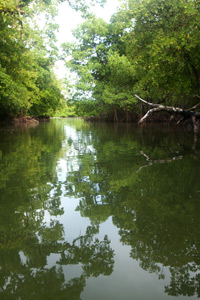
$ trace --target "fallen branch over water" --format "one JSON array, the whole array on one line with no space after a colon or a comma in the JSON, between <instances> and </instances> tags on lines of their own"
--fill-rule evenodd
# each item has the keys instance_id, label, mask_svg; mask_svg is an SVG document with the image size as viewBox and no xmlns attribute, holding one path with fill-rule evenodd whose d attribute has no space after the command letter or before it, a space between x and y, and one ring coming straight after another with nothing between
<instances>
[{"instance_id":1,"label":"fallen branch over water","mask_svg":"<svg viewBox=\"0 0 200 300\"><path fill-rule=\"evenodd\" d=\"M200 123L200 112L195 112L195 109L200 106L200 103L199 103L191 108L186 110L178 107L169 106L165 106L160 104L155 104L151 102L149 102L143 99L137 95L135 95L136 98L147 105L152 107L154 108L149 109L145 115L139 120L139 124L140 124L147 120L147 118L157 112L163 111L168 112L172 114L178 114L182 116L181 120L176 123L179 123L184 120L187 119L191 118L194 128L194 132L195 132L199 131Z\"/></svg>"}]
</instances>

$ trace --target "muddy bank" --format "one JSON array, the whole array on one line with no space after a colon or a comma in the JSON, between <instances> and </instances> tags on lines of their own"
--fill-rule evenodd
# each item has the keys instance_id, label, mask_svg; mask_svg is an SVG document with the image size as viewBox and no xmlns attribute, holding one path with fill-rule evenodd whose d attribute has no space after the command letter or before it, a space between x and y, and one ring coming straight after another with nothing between
<instances>
[{"instance_id":1,"label":"muddy bank","mask_svg":"<svg viewBox=\"0 0 200 300\"><path fill-rule=\"evenodd\" d=\"M22 116L21 117L15 118L13 118L12 123L17 125L18 124L33 124L38 125L39 123L40 122L36 119L32 117L28 117Z\"/></svg>"},{"instance_id":2,"label":"muddy bank","mask_svg":"<svg viewBox=\"0 0 200 300\"><path fill-rule=\"evenodd\" d=\"M51 119L48 117L36 117L24 116L21 116L17 117L6 117L0 118L0 125L17 125L25 126L29 125L36 126L41 122L48 121Z\"/></svg>"}]
</instances>

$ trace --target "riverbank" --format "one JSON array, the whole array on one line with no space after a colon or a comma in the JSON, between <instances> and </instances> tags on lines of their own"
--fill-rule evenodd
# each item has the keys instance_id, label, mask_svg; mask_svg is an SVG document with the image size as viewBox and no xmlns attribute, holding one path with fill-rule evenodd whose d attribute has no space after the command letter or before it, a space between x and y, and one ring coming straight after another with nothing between
<instances>
[{"instance_id":1,"label":"riverbank","mask_svg":"<svg viewBox=\"0 0 200 300\"><path fill-rule=\"evenodd\" d=\"M30 125L32 124L37 125L41 122L45 121L49 121L50 119L50 117L38 117L24 116L21 116L17 117L5 117L0 119L0 124L3 125L18 125L22 124L25 125Z\"/></svg>"},{"instance_id":2,"label":"riverbank","mask_svg":"<svg viewBox=\"0 0 200 300\"><path fill-rule=\"evenodd\" d=\"M128 123L126 122L134 123L138 123L145 113L144 114L132 113L127 113L126 115L118 112L117 117L113 114L94 116L90 116L84 117L85 122L86 121L101 122L105 122ZM151 116L145 121L148 123L153 123L157 122L162 123L179 123L181 119L181 115L178 114L175 116L167 112L158 112ZM188 125L188 123L189 123L193 124L187 120L187 123L186 121L182 122Z\"/></svg>"}]
</instances>

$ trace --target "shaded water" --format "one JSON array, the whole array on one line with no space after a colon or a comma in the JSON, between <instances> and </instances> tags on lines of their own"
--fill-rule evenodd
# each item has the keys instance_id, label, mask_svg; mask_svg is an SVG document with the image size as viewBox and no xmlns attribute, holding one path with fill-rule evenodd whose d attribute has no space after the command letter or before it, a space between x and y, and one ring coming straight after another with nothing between
<instances>
[{"instance_id":1,"label":"shaded water","mask_svg":"<svg viewBox=\"0 0 200 300\"><path fill-rule=\"evenodd\" d=\"M118 300L197 299L200 295L200 147L199 139L195 144L192 134L179 129L156 126L138 127L133 125L95 124L88 124L79 119L68 119L64 120L53 120L49 123L40 124L37 128L6 127L0 129L0 299L18 300L79 299L88 300L113 299Z\"/></svg>"}]
</instances>

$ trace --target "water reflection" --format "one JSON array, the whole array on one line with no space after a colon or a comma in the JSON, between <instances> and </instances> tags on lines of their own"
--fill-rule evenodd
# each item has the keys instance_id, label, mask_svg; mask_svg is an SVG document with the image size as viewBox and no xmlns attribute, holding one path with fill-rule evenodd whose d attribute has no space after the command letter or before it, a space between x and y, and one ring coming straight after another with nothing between
<instances>
[{"instance_id":1,"label":"water reflection","mask_svg":"<svg viewBox=\"0 0 200 300\"><path fill-rule=\"evenodd\" d=\"M188 135L184 137L177 132L170 133L166 131L156 131L151 134L147 131L141 132L137 130L133 132L129 131L121 134L116 134L108 126L106 130L100 131L98 126L91 126L94 138L91 142L91 135L84 144L93 146L94 151L88 151L85 147L85 155L79 158L79 169L71 172L67 178L66 187L67 194L81 198L78 208L83 217L89 217L94 224L99 224L112 216L113 224L118 228L122 244L131 246L130 256L140 262L140 266L145 270L156 273L159 279L165 279L164 267L168 267L171 274L171 283L165 287L165 292L169 295L176 296L180 295L189 296L196 295L200 296L200 241L199 237L200 227L199 217L200 205L199 199L200 193L199 173L200 169L200 157L198 147L193 148L192 137Z\"/></svg>"},{"instance_id":2,"label":"water reflection","mask_svg":"<svg viewBox=\"0 0 200 300\"><path fill-rule=\"evenodd\" d=\"M0 251L0 258L1 268L0 273L1 295L1 299L64 299L64 297L70 297L70 299L79 299L86 283L86 279L91 276L108 275L112 274L113 264L113 252L110 248L110 243L107 237L102 241L92 238L97 229L93 227L88 227L85 235L79 237L72 242L72 244L59 242L60 234L60 228L59 224L52 224L52 226L39 234L43 241L29 240L21 242L16 250L6 247ZM69 265L76 265L82 263L82 273L80 277L76 277L66 282L62 266ZM47 258L51 253L59 253L60 258L52 268L46 267L47 263ZM22 261L25 257L25 262Z\"/></svg>"},{"instance_id":3,"label":"water reflection","mask_svg":"<svg viewBox=\"0 0 200 300\"><path fill-rule=\"evenodd\" d=\"M86 283L86 279L91 276L108 275L112 273L113 267L113 251L110 247L110 242L106 234L102 242L95 237L98 232L98 226L88 226L85 233L73 239L71 243L64 239L64 226L59 221L59 217L65 213L61 203L62 185L55 170L65 137L64 127L53 124L44 124L34 130L28 128L6 129L6 134L1 133L1 173L0 190L1 194L0 203L0 291L1 299L63 299L67 296L71 299L79 299ZM81 275L66 281L62 266L81 264ZM48 267L48 259L53 253L58 255L56 262L52 267Z\"/></svg>"},{"instance_id":4,"label":"water reflection","mask_svg":"<svg viewBox=\"0 0 200 300\"><path fill-rule=\"evenodd\" d=\"M156 274L158 279L165 280L166 272L170 272L170 282L165 285L164 292L170 296L200 296L200 224L199 220L200 204L199 200L200 192L199 174L200 170L200 148L197 140L194 148L191 134L164 128L158 131L154 127L141 129L121 126L117 129L113 125L99 124L94 125L85 123L81 120L59 120L43 124L35 128L5 128L0 131L0 293L2 299L80 299L89 278L114 275L114 259L119 245L129 246L131 259L139 262L141 268L147 272ZM67 236L66 203L74 202L77 197L76 211L88 223L81 223L79 232L78 218L72 220L71 237ZM120 244L116 246L112 242L113 236L105 231L100 234L102 224L111 219L114 227L118 229ZM132 270L127 269L121 272L126 272L127 278Z\"/></svg>"}]
</instances>

